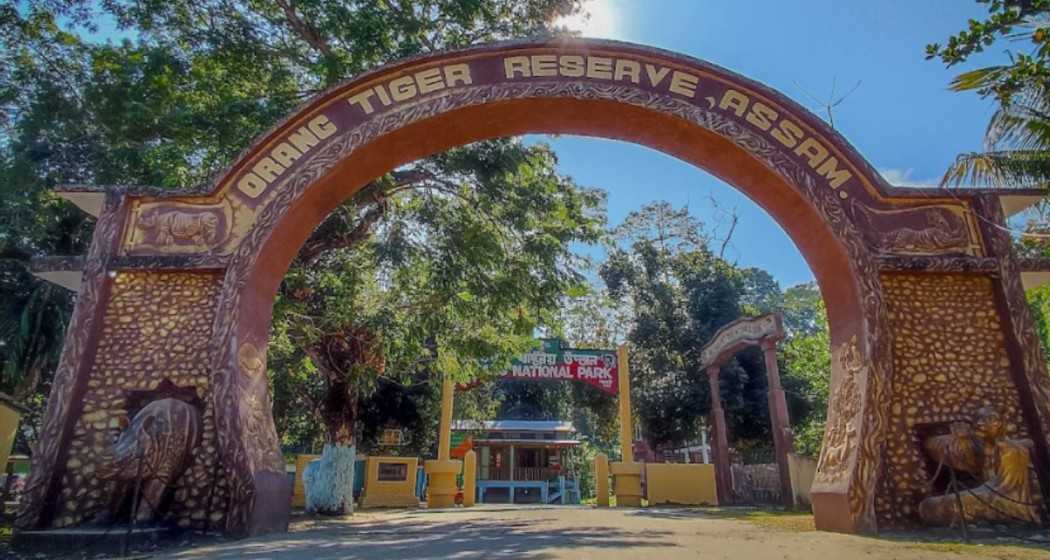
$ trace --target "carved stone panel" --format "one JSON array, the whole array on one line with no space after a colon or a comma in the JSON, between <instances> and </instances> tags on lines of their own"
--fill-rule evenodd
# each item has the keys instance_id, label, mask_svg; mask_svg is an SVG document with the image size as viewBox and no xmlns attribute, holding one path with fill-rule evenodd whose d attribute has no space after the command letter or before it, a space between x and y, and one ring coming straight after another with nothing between
<instances>
[{"instance_id":1,"label":"carved stone panel","mask_svg":"<svg viewBox=\"0 0 1050 560\"><path fill-rule=\"evenodd\" d=\"M979 234L970 213L961 203L951 204L929 204L896 208L872 208L854 198L849 206L857 227L861 230L875 252L884 255L936 255L951 254L977 256L983 255Z\"/></svg>"},{"instance_id":2,"label":"carved stone panel","mask_svg":"<svg viewBox=\"0 0 1050 560\"><path fill-rule=\"evenodd\" d=\"M855 336L848 342L843 344L838 353L842 375L840 379L832 390L829 415L817 469L816 480L822 483L840 483L848 470L849 462L857 443L857 419L861 409L861 395L858 385L858 379L863 369L863 365L857 345L857 340Z\"/></svg>"},{"instance_id":3,"label":"carved stone panel","mask_svg":"<svg viewBox=\"0 0 1050 560\"><path fill-rule=\"evenodd\" d=\"M884 274L890 323L894 333L893 356L894 374L890 425L887 433L886 466L876 503L881 526L913 526L919 523L918 504L928 494L927 461L922 445L923 426L970 420L975 410L990 405L1002 412L1006 437L1027 438L1017 390L1009 371L1010 364L1004 344L1004 333L995 303L992 280L986 276L955 274Z\"/></svg>"},{"instance_id":4,"label":"carved stone panel","mask_svg":"<svg viewBox=\"0 0 1050 560\"><path fill-rule=\"evenodd\" d=\"M217 203L163 202L139 202L134 205L130 218L130 223L125 233L126 254L212 254L221 251L229 239L234 225L234 210L230 201L223 200Z\"/></svg>"},{"instance_id":5,"label":"carved stone panel","mask_svg":"<svg viewBox=\"0 0 1050 560\"><path fill-rule=\"evenodd\" d=\"M61 509L54 526L70 526L99 517L108 509L119 481L102 476L109 461L111 445L128 425L141 405L139 396L167 385L188 388L200 402L207 404L211 385L209 366L214 311L221 275L214 273L142 272L117 273L111 297L104 316L97 358L88 378L86 393L77 397L84 400L83 414L76 422L60 488ZM189 463L176 482L179 487L171 514L179 526L203 528L210 514L213 526L222 519L225 501L225 482L216 470L217 452L214 436L214 410L202 404L201 437Z\"/></svg>"}]
</instances>

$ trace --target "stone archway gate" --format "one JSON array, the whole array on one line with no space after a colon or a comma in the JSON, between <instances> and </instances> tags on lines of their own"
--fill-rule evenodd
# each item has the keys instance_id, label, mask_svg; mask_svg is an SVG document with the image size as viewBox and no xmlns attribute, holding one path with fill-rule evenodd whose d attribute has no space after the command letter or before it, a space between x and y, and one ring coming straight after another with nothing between
<instances>
[{"instance_id":1,"label":"stone archway gate","mask_svg":"<svg viewBox=\"0 0 1050 560\"><path fill-rule=\"evenodd\" d=\"M326 214L372 179L403 164L474 140L527 133L568 133L619 139L646 145L698 165L735 186L766 209L788 232L815 273L828 309L833 360L832 395L819 471L812 495L818 528L860 532L916 522L915 506L921 497L922 457L910 428L916 423L967 418L981 404L994 403L1009 420L1011 433L1035 439L1034 457L1044 492L1050 491L1050 386L1022 286L1022 275L1049 268L1017 259L1004 229L1004 215L1040 196L1038 192L934 191L891 187L846 141L816 117L777 92L717 66L677 54L631 44L590 40L547 39L494 44L403 61L376 70L320 95L262 137L211 183L182 192L133 187L63 187L59 193L98 218L88 256L39 261L36 272L79 292L48 406L18 526L22 528L73 527L100 512L112 483L95 475L132 399L167 389L193 390L203 402L201 439L178 482L170 515L183 527L219 527L233 536L287 528L290 487L273 424L265 374L267 333L275 290L302 243Z\"/></svg>"},{"instance_id":2,"label":"stone archway gate","mask_svg":"<svg viewBox=\"0 0 1050 560\"><path fill-rule=\"evenodd\" d=\"M782 318L779 314L769 314L758 317L737 319L719 329L701 351L700 361L708 375L711 408L709 414L713 428L712 435L716 474L716 482L720 498L725 503L731 503L736 497L732 489L728 439L729 432L722 405L719 376L722 367L740 351L753 346L759 347L762 351L767 378L769 412L779 474L781 499L787 508L793 508L795 503L792 487L788 455L793 449L793 440L785 393L781 384L776 355L776 343L785 336Z\"/></svg>"}]
</instances>

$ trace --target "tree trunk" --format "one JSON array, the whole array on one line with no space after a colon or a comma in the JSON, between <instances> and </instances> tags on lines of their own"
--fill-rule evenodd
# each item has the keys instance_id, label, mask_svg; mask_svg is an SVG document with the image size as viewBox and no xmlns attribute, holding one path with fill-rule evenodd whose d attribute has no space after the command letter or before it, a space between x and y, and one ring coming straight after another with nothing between
<instances>
[{"instance_id":1,"label":"tree trunk","mask_svg":"<svg viewBox=\"0 0 1050 560\"><path fill-rule=\"evenodd\" d=\"M330 374L322 412L326 426L326 442L320 459L310 463L304 474L307 512L331 515L353 514L354 500L353 489L356 449L354 445L354 430L356 419L358 399L356 393L346 381Z\"/></svg>"},{"instance_id":2,"label":"tree trunk","mask_svg":"<svg viewBox=\"0 0 1050 560\"><path fill-rule=\"evenodd\" d=\"M362 363L369 364L379 373L384 369L380 355L373 350L376 346L375 337L363 332L352 335L336 334L325 338L317 345L306 349L316 367L325 375L327 383L325 396L320 408L326 431L326 441L321 459L310 463L304 475L304 482L306 486L306 511L314 513L339 515L353 512L353 490L355 451L354 435L360 397L349 372L355 371L354 365Z\"/></svg>"},{"instance_id":3,"label":"tree trunk","mask_svg":"<svg viewBox=\"0 0 1050 560\"><path fill-rule=\"evenodd\" d=\"M305 506L307 512L329 515L340 515L353 513L353 486L356 449L353 445L348 446L326 443L320 459L313 461L307 466L303 477L305 488Z\"/></svg>"}]
</instances>

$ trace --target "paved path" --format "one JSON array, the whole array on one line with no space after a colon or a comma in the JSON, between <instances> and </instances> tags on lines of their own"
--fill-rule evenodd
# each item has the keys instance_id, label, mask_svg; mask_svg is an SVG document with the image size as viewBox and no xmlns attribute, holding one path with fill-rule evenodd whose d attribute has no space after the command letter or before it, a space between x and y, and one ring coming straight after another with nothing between
<instances>
[{"instance_id":1,"label":"paved path","mask_svg":"<svg viewBox=\"0 0 1050 560\"><path fill-rule=\"evenodd\" d=\"M185 550L165 550L165 559L293 559L316 560L341 559L473 559L477 558L554 559L582 558L664 560L687 558L749 560L768 559L835 560L854 558L890 558L904 560L955 557L1021 560L1050 558L1049 550L1012 546L963 547L887 540L775 527L749 521L712 516L696 509L594 509L586 507L533 507L517 509L504 506L480 506L476 508L433 511L359 513L344 519L297 519L291 532L236 541L214 543Z\"/></svg>"}]
</instances>

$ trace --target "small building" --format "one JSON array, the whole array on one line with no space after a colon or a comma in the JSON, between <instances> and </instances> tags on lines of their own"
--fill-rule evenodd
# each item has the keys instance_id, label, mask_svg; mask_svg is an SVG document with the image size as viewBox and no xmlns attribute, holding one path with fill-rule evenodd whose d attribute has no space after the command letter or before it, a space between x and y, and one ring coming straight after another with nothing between
<instances>
[{"instance_id":1,"label":"small building","mask_svg":"<svg viewBox=\"0 0 1050 560\"><path fill-rule=\"evenodd\" d=\"M477 502L482 503L551 503L574 504L579 502L579 484L577 475L567 466L571 455L580 443L572 423L565 421L541 421L499 420L479 422L460 419L452 424L454 455L462 456L468 449L475 449L478 465Z\"/></svg>"}]
</instances>

